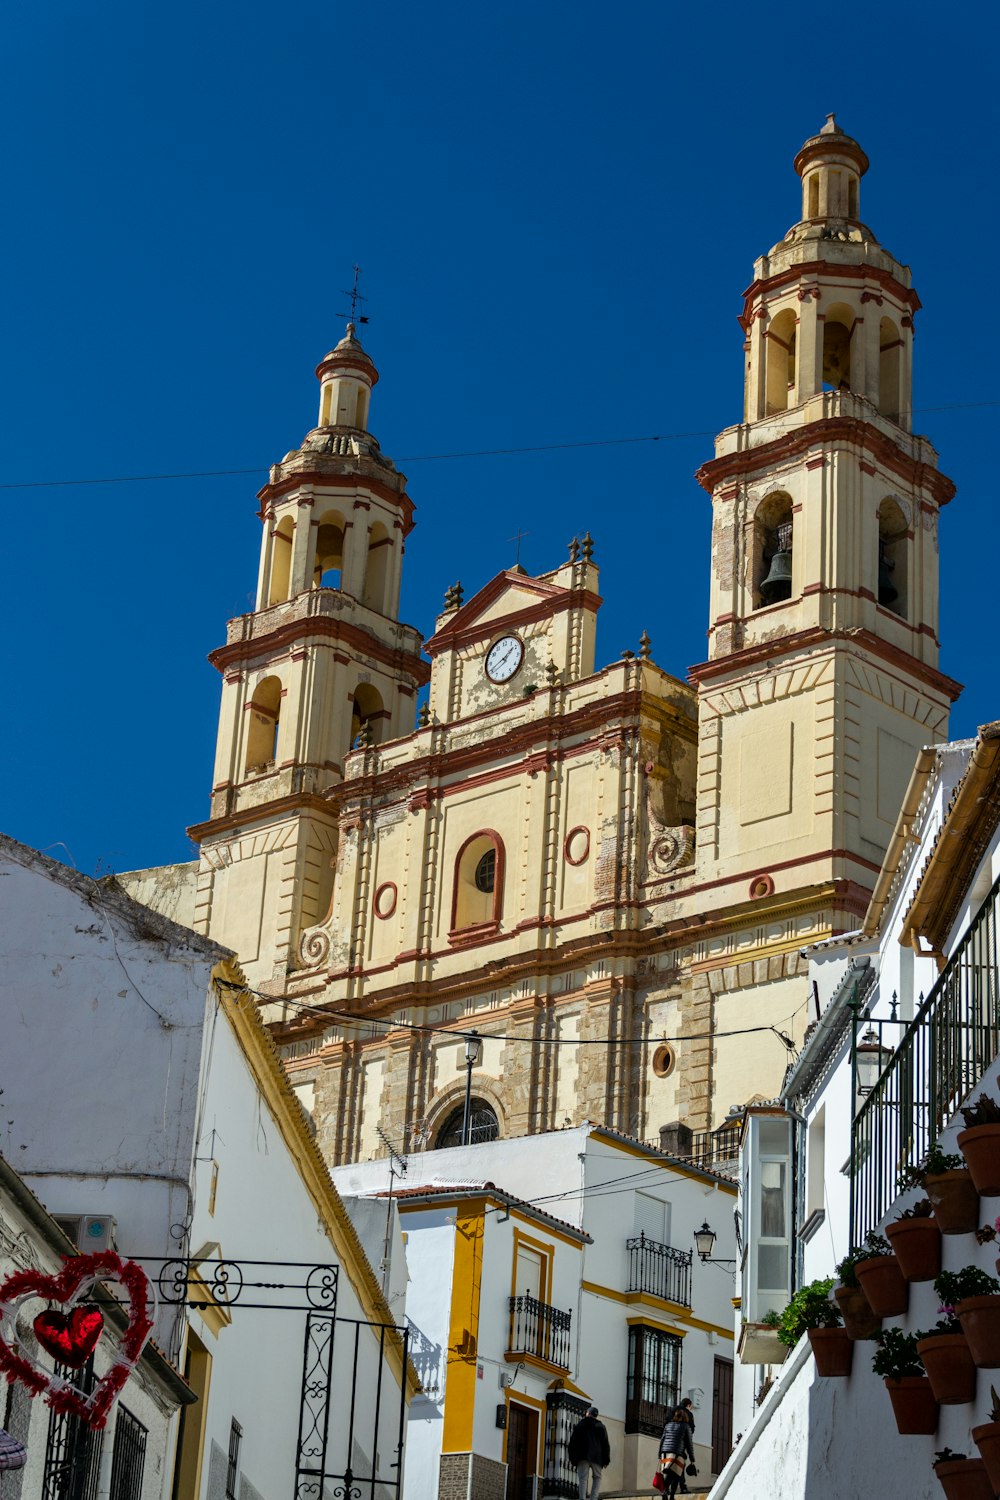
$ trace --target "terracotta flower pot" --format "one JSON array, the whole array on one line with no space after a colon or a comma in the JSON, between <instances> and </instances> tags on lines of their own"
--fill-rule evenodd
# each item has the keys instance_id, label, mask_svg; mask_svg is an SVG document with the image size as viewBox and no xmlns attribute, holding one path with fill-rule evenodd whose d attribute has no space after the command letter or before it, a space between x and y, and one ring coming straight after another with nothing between
<instances>
[{"instance_id":1,"label":"terracotta flower pot","mask_svg":"<svg viewBox=\"0 0 1000 1500\"><path fill-rule=\"evenodd\" d=\"M1000 1423L991 1422L972 1428L972 1436L978 1447L987 1471L988 1476L995 1492L1000 1492Z\"/></svg>"},{"instance_id":2,"label":"terracotta flower pot","mask_svg":"<svg viewBox=\"0 0 1000 1500\"><path fill-rule=\"evenodd\" d=\"M943 1234L969 1233L977 1229L979 1215L978 1194L967 1169L955 1169L936 1175L927 1175L924 1182L924 1189L932 1205L935 1219Z\"/></svg>"},{"instance_id":3,"label":"terracotta flower pot","mask_svg":"<svg viewBox=\"0 0 1000 1500\"><path fill-rule=\"evenodd\" d=\"M806 1331L813 1351L818 1375L822 1377L848 1377L851 1371L854 1343L844 1327L810 1329Z\"/></svg>"},{"instance_id":4,"label":"terracotta flower pot","mask_svg":"<svg viewBox=\"0 0 1000 1500\"><path fill-rule=\"evenodd\" d=\"M957 1140L958 1147L965 1158L973 1184L981 1195L992 1196L1000 1195L1000 1122L971 1127L959 1133Z\"/></svg>"},{"instance_id":5,"label":"terracotta flower pot","mask_svg":"<svg viewBox=\"0 0 1000 1500\"><path fill-rule=\"evenodd\" d=\"M908 1309L909 1287L902 1275L894 1255L882 1255L856 1262L855 1272L873 1311L881 1318L904 1314Z\"/></svg>"},{"instance_id":6,"label":"terracotta flower pot","mask_svg":"<svg viewBox=\"0 0 1000 1500\"><path fill-rule=\"evenodd\" d=\"M931 1217L900 1220L885 1226L885 1233L891 1242L896 1259L903 1276L908 1283L931 1281L941 1272L941 1231L935 1219Z\"/></svg>"},{"instance_id":7,"label":"terracotta flower pot","mask_svg":"<svg viewBox=\"0 0 1000 1500\"><path fill-rule=\"evenodd\" d=\"M936 1431L939 1411L939 1407L926 1376L906 1376L896 1379L885 1376L884 1383L891 1400L898 1431L902 1435L929 1435Z\"/></svg>"},{"instance_id":8,"label":"terracotta flower pot","mask_svg":"<svg viewBox=\"0 0 1000 1500\"><path fill-rule=\"evenodd\" d=\"M935 1464L934 1469L948 1500L994 1500L994 1491L982 1460L965 1458L945 1460Z\"/></svg>"},{"instance_id":9,"label":"terracotta flower pot","mask_svg":"<svg viewBox=\"0 0 1000 1500\"><path fill-rule=\"evenodd\" d=\"M834 1288L834 1295L840 1308L844 1321L844 1326L849 1338L853 1340L864 1340L873 1338L881 1327L882 1318L873 1312L863 1290L859 1287L838 1286Z\"/></svg>"},{"instance_id":10,"label":"terracotta flower pot","mask_svg":"<svg viewBox=\"0 0 1000 1500\"><path fill-rule=\"evenodd\" d=\"M935 1399L941 1404L963 1404L974 1400L976 1392L976 1368L963 1333L935 1334L918 1342L917 1348L925 1367Z\"/></svg>"},{"instance_id":11,"label":"terracotta flower pot","mask_svg":"<svg viewBox=\"0 0 1000 1500\"><path fill-rule=\"evenodd\" d=\"M992 1369L1000 1367L1000 1294L989 1294L963 1299L956 1304L955 1312L961 1323L973 1361L980 1368Z\"/></svg>"}]
</instances>

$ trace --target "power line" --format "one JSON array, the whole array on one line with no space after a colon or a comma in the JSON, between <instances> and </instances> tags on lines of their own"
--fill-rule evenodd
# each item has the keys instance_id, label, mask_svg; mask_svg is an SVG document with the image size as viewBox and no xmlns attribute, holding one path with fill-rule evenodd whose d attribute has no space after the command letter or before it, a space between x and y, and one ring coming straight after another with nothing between
<instances>
[{"instance_id":1,"label":"power line","mask_svg":"<svg viewBox=\"0 0 1000 1500\"><path fill-rule=\"evenodd\" d=\"M715 428L630 437L598 439L535 445L445 452L404 456L394 461L401 463L433 462L503 456L512 456L616 446L638 445L717 436ZM263 474L271 467L268 463L253 467L203 471L184 471L85 478L34 480L0 483L0 490L86 486L157 482L178 480L255 475ZM1000 407L1000 398L975 402L953 403L912 409L910 415Z\"/></svg>"}]
</instances>

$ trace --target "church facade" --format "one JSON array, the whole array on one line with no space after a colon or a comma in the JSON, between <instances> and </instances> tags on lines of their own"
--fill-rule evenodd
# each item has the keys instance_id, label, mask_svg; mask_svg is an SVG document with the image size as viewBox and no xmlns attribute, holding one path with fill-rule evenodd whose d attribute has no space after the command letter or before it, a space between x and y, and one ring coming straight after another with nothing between
<instances>
[{"instance_id":1,"label":"church facade","mask_svg":"<svg viewBox=\"0 0 1000 1500\"><path fill-rule=\"evenodd\" d=\"M801 947L859 924L919 748L943 740L958 685L938 671L938 515L954 493L927 440L911 433L913 322L919 303L908 273L859 217L865 152L830 119L796 156L803 216L757 264L744 302L745 410L697 475L713 508L708 658L681 680L652 661L648 644L598 668L599 561L588 533L542 576L506 569L467 597L454 585L428 639L398 619L404 541L414 522L405 480L370 433L370 407L378 375L353 326L319 366L319 424L276 466L260 495L261 560L255 611L231 622L214 660L224 684L209 818L191 830L201 849L197 867L119 877L133 893L172 912L236 952L273 1025L327 1158L336 1163L452 1142L469 1080L466 1039L473 1031L472 1128L484 1138L540 1132L591 1120L676 1150L723 1126L731 1108L778 1091L789 1054L813 1016Z\"/></svg>"}]
</instances>

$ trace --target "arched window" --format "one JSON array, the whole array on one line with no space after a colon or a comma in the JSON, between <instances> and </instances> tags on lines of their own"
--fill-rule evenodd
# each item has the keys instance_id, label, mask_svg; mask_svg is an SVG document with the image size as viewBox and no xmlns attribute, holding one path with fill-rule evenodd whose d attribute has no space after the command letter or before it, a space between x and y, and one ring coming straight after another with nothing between
<instances>
[{"instance_id":1,"label":"arched window","mask_svg":"<svg viewBox=\"0 0 1000 1500\"><path fill-rule=\"evenodd\" d=\"M886 497L879 506L878 519L878 551L877 598L881 606L905 618L907 614L908 596L908 563L909 541L907 520L897 501L891 497Z\"/></svg>"},{"instance_id":2,"label":"arched window","mask_svg":"<svg viewBox=\"0 0 1000 1500\"><path fill-rule=\"evenodd\" d=\"M375 744L380 743L385 736L385 729L387 717L380 694L371 684L363 683L357 686L352 701L352 714L350 744L348 748L356 748L365 743Z\"/></svg>"},{"instance_id":3,"label":"arched window","mask_svg":"<svg viewBox=\"0 0 1000 1500\"><path fill-rule=\"evenodd\" d=\"M796 319L794 311L787 309L779 313L771 320L765 335L766 415L787 409L795 386Z\"/></svg>"},{"instance_id":4,"label":"arched window","mask_svg":"<svg viewBox=\"0 0 1000 1500\"><path fill-rule=\"evenodd\" d=\"M371 529L369 537L364 586L362 600L363 604L380 613L386 613L386 602L385 598L389 559L391 555L391 539L384 525L377 522Z\"/></svg>"},{"instance_id":5,"label":"arched window","mask_svg":"<svg viewBox=\"0 0 1000 1500\"><path fill-rule=\"evenodd\" d=\"M765 498L758 507L754 517L753 550L753 606L756 610L791 598L792 588L793 517L791 498L785 493L779 492Z\"/></svg>"},{"instance_id":6,"label":"arched window","mask_svg":"<svg viewBox=\"0 0 1000 1500\"><path fill-rule=\"evenodd\" d=\"M316 552L313 574L313 587L341 588L344 545L344 528L342 519L337 514L327 514L322 517L317 529Z\"/></svg>"},{"instance_id":7,"label":"arched window","mask_svg":"<svg viewBox=\"0 0 1000 1500\"><path fill-rule=\"evenodd\" d=\"M276 677L268 677L257 685L248 709L249 720L247 739L246 772L261 772L272 768L276 762L279 735L282 688L280 680Z\"/></svg>"},{"instance_id":8,"label":"arched window","mask_svg":"<svg viewBox=\"0 0 1000 1500\"><path fill-rule=\"evenodd\" d=\"M903 343L895 323L890 318L882 318L880 322L879 411L894 422L899 422L901 403L901 383Z\"/></svg>"},{"instance_id":9,"label":"arched window","mask_svg":"<svg viewBox=\"0 0 1000 1500\"><path fill-rule=\"evenodd\" d=\"M270 577L267 603L271 605L288 599L293 538L294 534L294 520L289 516L282 519L273 533L270 566Z\"/></svg>"},{"instance_id":10,"label":"arched window","mask_svg":"<svg viewBox=\"0 0 1000 1500\"><path fill-rule=\"evenodd\" d=\"M486 1101L473 1096L470 1101L468 1144L475 1144L498 1139L500 1134L498 1118L494 1110ZM464 1102L449 1113L437 1134L434 1149L444 1149L463 1144L463 1127L465 1116Z\"/></svg>"},{"instance_id":11,"label":"arched window","mask_svg":"<svg viewBox=\"0 0 1000 1500\"><path fill-rule=\"evenodd\" d=\"M822 380L824 388L834 390L849 389L851 385L851 352L852 336L855 320L852 310L844 304L834 304L826 313L823 325L823 361Z\"/></svg>"},{"instance_id":12,"label":"arched window","mask_svg":"<svg viewBox=\"0 0 1000 1500\"><path fill-rule=\"evenodd\" d=\"M488 935L498 929L502 913L504 873L504 847L499 835L491 830L483 830L465 841L456 859L450 937L456 939Z\"/></svg>"}]
</instances>

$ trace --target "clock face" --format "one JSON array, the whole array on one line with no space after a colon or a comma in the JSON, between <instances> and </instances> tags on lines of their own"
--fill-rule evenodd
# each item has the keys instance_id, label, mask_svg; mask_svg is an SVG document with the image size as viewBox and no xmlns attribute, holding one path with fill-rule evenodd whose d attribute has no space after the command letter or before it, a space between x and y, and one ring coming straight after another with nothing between
<instances>
[{"instance_id":1,"label":"clock face","mask_svg":"<svg viewBox=\"0 0 1000 1500\"><path fill-rule=\"evenodd\" d=\"M517 672L523 661L524 649L522 641L517 636L507 635L496 641L490 648L485 659L485 669L487 677L494 683L505 683Z\"/></svg>"}]
</instances>

